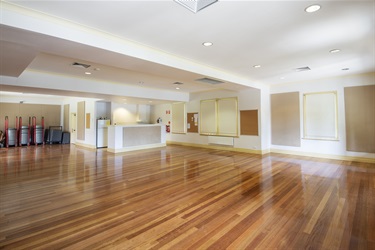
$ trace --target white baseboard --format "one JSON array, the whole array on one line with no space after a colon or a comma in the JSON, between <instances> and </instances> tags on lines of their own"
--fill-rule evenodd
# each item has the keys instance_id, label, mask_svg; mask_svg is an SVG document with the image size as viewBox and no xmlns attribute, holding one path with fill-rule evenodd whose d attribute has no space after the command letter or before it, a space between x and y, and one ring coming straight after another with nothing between
<instances>
[{"instance_id":1,"label":"white baseboard","mask_svg":"<svg viewBox=\"0 0 375 250\"><path fill-rule=\"evenodd\" d=\"M363 162L368 163L375 163L375 158L370 158L351 156L333 155L316 153L304 152L294 151L275 149L270 149L271 153L278 153L283 154L294 155L310 157L321 158L338 160L351 161Z\"/></svg>"},{"instance_id":2,"label":"white baseboard","mask_svg":"<svg viewBox=\"0 0 375 250\"><path fill-rule=\"evenodd\" d=\"M162 147L165 147L166 145L166 143L158 143L154 144L150 144L137 146L129 147L120 148L120 149L107 148L107 151L113 153L120 153L133 151L147 149Z\"/></svg>"},{"instance_id":3,"label":"white baseboard","mask_svg":"<svg viewBox=\"0 0 375 250\"><path fill-rule=\"evenodd\" d=\"M207 145L190 143L178 142L172 141L168 141L167 144L172 145L178 145L196 147L205 148L223 150L239 152L242 152L256 154L261 154L261 155L269 153L269 150L258 150L239 148L234 148L230 146L213 145L211 144Z\"/></svg>"},{"instance_id":4,"label":"white baseboard","mask_svg":"<svg viewBox=\"0 0 375 250\"><path fill-rule=\"evenodd\" d=\"M310 157L330 159L339 160L349 161L353 161L369 163L375 163L375 158L358 157L352 156L331 155L305 152L293 151L275 149L257 150L248 149L240 148L235 148L226 146L208 145L189 143L169 141L168 140L167 144L172 144L177 145L197 147L205 148L216 149L231 151L242 152L256 154L260 154L262 155L270 153L278 153L283 154L303 156Z\"/></svg>"}]
</instances>

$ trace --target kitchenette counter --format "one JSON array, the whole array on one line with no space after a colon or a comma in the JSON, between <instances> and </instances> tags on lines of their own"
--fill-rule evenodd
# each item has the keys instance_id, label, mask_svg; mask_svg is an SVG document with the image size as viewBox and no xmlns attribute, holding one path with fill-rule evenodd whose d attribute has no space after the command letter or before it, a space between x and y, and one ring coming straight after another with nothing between
<instances>
[{"instance_id":1,"label":"kitchenette counter","mask_svg":"<svg viewBox=\"0 0 375 250\"><path fill-rule=\"evenodd\" d=\"M159 124L136 124L134 125L112 125L108 127L108 146L107 151L115 153L146 149L158 147L162 147L166 146L166 134L165 125Z\"/></svg>"}]
</instances>

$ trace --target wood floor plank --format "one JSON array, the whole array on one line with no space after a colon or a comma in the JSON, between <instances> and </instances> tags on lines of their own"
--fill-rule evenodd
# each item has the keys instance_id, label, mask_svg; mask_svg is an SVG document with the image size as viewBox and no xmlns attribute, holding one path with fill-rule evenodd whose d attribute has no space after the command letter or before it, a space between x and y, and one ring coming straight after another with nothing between
<instances>
[{"instance_id":1,"label":"wood floor plank","mask_svg":"<svg viewBox=\"0 0 375 250\"><path fill-rule=\"evenodd\" d=\"M375 170L375 164L343 161L277 154L257 155L231 151L173 145L161 148L117 154L110 153L105 150L89 150L71 145L47 145L35 147L20 147L0 149L0 249L199 249L372 249L375 245Z\"/></svg>"}]
</instances>

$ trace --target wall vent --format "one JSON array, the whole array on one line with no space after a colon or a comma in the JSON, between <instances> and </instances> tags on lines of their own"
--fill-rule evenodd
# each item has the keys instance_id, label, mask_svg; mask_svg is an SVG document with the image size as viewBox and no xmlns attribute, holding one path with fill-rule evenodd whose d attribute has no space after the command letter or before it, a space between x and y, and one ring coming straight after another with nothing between
<instances>
[{"instance_id":1,"label":"wall vent","mask_svg":"<svg viewBox=\"0 0 375 250\"><path fill-rule=\"evenodd\" d=\"M81 68L85 68L86 69L90 67L91 65L81 63L75 62L71 64L73 65L72 66Z\"/></svg>"},{"instance_id":2,"label":"wall vent","mask_svg":"<svg viewBox=\"0 0 375 250\"><path fill-rule=\"evenodd\" d=\"M232 137L228 137L212 136L208 136L208 143L211 144L231 146L234 146L234 138Z\"/></svg>"},{"instance_id":3,"label":"wall vent","mask_svg":"<svg viewBox=\"0 0 375 250\"><path fill-rule=\"evenodd\" d=\"M201 10L218 1L219 0L173 0L189 10L195 13L196 13Z\"/></svg>"},{"instance_id":4,"label":"wall vent","mask_svg":"<svg viewBox=\"0 0 375 250\"><path fill-rule=\"evenodd\" d=\"M194 80L197 81L210 84L220 84L224 83L224 82L217 80L209 78L200 78L202 79L198 79Z\"/></svg>"}]
</instances>

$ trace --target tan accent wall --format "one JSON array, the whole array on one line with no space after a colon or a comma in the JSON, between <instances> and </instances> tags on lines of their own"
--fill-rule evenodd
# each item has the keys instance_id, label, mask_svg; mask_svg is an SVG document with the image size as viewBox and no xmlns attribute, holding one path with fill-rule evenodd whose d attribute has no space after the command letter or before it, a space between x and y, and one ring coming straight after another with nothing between
<instances>
[{"instance_id":1,"label":"tan accent wall","mask_svg":"<svg viewBox=\"0 0 375 250\"><path fill-rule=\"evenodd\" d=\"M301 147L300 130L300 111L299 92L292 92L288 93L272 94L271 97L271 141L273 145L293 146L297 147Z\"/></svg>"},{"instance_id":2,"label":"tan accent wall","mask_svg":"<svg viewBox=\"0 0 375 250\"><path fill-rule=\"evenodd\" d=\"M30 104L22 103L24 104L18 103L0 103L0 130L4 131L5 127L5 116L8 116L9 120L9 127L14 129L15 125L15 120L17 116L22 118L23 125L28 125L29 121L29 117L35 116L37 120L37 125L41 125L41 118L44 117L45 124L45 128L48 128L50 126L61 126L61 106L59 105Z\"/></svg>"},{"instance_id":3,"label":"tan accent wall","mask_svg":"<svg viewBox=\"0 0 375 250\"><path fill-rule=\"evenodd\" d=\"M70 106L69 104L65 104L64 107L64 114L63 121L64 119L63 126L63 130L65 131L69 131L69 127L70 115Z\"/></svg>"},{"instance_id":4,"label":"tan accent wall","mask_svg":"<svg viewBox=\"0 0 375 250\"><path fill-rule=\"evenodd\" d=\"M83 101L77 103L77 139L80 140L85 140L85 102Z\"/></svg>"},{"instance_id":5,"label":"tan accent wall","mask_svg":"<svg viewBox=\"0 0 375 250\"><path fill-rule=\"evenodd\" d=\"M375 85L371 85L367 86L349 87L344 88L345 104L346 140L346 149L349 151L360 152L375 153Z\"/></svg>"}]
</instances>

